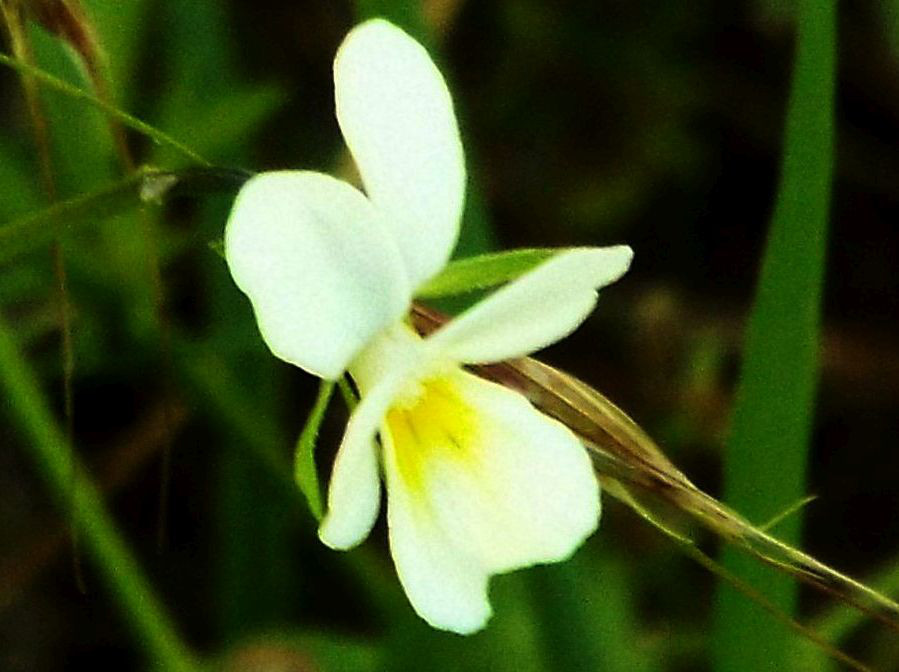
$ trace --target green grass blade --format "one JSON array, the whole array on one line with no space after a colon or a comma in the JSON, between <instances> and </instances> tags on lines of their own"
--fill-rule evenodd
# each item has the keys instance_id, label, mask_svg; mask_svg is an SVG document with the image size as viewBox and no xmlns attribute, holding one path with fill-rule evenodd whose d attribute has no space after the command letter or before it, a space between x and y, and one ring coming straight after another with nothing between
<instances>
[{"instance_id":1,"label":"green grass blade","mask_svg":"<svg viewBox=\"0 0 899 672\"><path fill-rule=\"evenodd\" d=\"M104 507L99 494L85 476L79 475L73 498L73 473L82 474L62 432L56 422L33 374L16 346L12 333L7 325L0 321L0 384L8 401L7 410L11 420L20 427L34 459L61 507L77 506L81 538L96 562L103 578L130 620L138 642L161 669L183 672L193 672L199 668L192 655L178 637L176 631Z\"/></svg>"},{"instance_id":2,"label":"green grass blade","mask_svg":"<svg viewBox=\"0 0 899 672\"><path fill-rule=\"evenodd\" d=\"M495 253L489 253L450 262L439 274L427 282L415 293L418 298L436 298L461 294L493 287L515 279L565 249L526 248Z\"/></svg>"},{"instance_id":3,"label":"green grass blade","mask_svg":"<svg viewBox=\"0 0 899 672\"><path fill-rule=\"evenodd\" d=\"M334 390L336 384L332 381L324 380L320 384L319 390L316 400L298 439L295 452L294 473L296 483L305 496L311 511L317 520L322 520L323 510L321 491L315 461L315 449L320 427Z\"/></svg>"},{"instance_id":4,"label":"green grass blade","mask_svg":"<svg viewBox=\"0 0 899 672\"><path fill-rule=\"evenodd\" d=\"M725 458L725 501L754 521L764 521L804 495L805 475L817 379L820 315L833 161L836 10L832 0L805 0L800 6L797 51L787 116L781 182L756 296L756 302L748 325L744 363ZM717 599L714 646L715 670L728 671L786 670L793 638L784 628L724 584ZM781 611L795 614L796 586L789 578L778 576L737 552L725 552L725 567L760 589ZM778 533L785 541L797 543L801 530L801 517L796 515L780 523Z\"/></svg>"},{"instance_id":5,"label":"green grass blade","mask_svg":"<svg viewBox=\"0 0 899 672\"><path fill-rule=\"evenodd\" d=\"M158 204L173 196L236 192L251 174L236 170L215 168L192 168L179 171L161 171L146 169L99 189L56 204L48 208L16 219L0 226L0 267L19 256L48 245L59 236L72 232L82 226L94 225L148 203Z\"/></svg>"},{"instance_id":6,"label":"green grass blade","mask_svg":"<svg viewBox=\"0 0 899 672\"><path fill-rule=\"evenodd\" d=\"M204 165L210 165L208 161L185 145L166 133L106 102L89 92L54 76L43 70L29 65L4 54L0 54L0 63L20 72L29 75L42 84L63 94L88 103L130 128L148 137L153 141L159 144L168 146L197 164Z\"/></svg>"},{"instance_id":7,"label":"green grass blade","mask_svg":"<svg viewBox=\"0 0 899 672\"><path fill-rule=\"evenodd\" d=\"M83 224L95 223L138 206L141 202L140 191L144 181L144 174L139 173L90 193L56 204L44 210L23 217L0 227L0 264L5 264L20 255L45 246L49 246L52 241Z\"/></svg>"}]
</instances>

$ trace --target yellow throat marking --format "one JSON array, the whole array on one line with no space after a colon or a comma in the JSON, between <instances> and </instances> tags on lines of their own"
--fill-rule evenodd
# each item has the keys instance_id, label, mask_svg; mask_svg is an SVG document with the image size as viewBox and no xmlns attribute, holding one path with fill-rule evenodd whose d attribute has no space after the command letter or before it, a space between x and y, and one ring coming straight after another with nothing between
<instances>
[{"instance_id":1,"label":"yellow throat marking","mask_svg":"<svg viewBox=\"0 0 899 672\"><path fill-rule=\"evenodd\" d=\"M384 428L386 436L385 448L392 451L399 475L406 485L413 493L421 494L426 486L427 465L433 460L470 468L477 458L476 441L477 429L476 412L460 395L457 382L451 374L421 381L417 396L396 405L388 411Z\"/></svg>"}]
</instances>

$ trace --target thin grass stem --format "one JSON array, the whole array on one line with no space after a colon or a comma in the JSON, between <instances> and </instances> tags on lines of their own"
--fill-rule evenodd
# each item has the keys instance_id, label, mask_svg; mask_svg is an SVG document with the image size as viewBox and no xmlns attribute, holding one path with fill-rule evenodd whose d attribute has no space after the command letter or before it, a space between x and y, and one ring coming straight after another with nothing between
<instances>
[{"instance_id":1,"label":"thin grass stem","mask_svg":"<svg viewBox=\"0 0 899 672\"><path fill-rule=\"evenodd\" d=\"M94 559L103 579L125 613L139 644L159 668L176 672L194 672L200 668L193 655L178 636L176 630L106 510L94 485L84 474L54 418L34 375L17 346L9 327L0 319L0 382L9 402L8 411L26 439L24 443L60 506L64 508L71 504L70 487L74 472L78 473L79 486L75 492L85 546Z\"/></svg>"}]
</instances>

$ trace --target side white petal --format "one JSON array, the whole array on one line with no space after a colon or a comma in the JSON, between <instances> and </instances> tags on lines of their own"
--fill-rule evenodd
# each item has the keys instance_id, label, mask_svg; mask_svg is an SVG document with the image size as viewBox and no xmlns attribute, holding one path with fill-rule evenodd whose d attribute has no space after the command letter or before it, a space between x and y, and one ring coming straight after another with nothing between
<instances>
[{"instance_id":1,"label":"side white petal","mask_svg":"<svg viewBox=\"0 0 899 672\"><path fill-rule=\"evenodd\" d=\"M489 363L529 354L567 336L583 322L595 306L598 289L615 281L627 271L634 253L629 246L573 249L559 254L492 294L440 329L427 339L428 347L453 360L468 363Z\"/></svg>"},{"instance_id":2,"label":"side white petal","mask_svg":"<svg viewBox=\"0 0 899 672\"><path fill-rule=\"evenodd\" d=\"M351 548L361 542L369 533L377 518L380 502L380 478L378 468L378 451L375 441L376 433L403 382L403 375L393 375L385 378L364 396L352 414L336 457L328 490L328 509L319 529L319 538L329 547L340 550Z\"/></svg>"},{"instance_id":3,"label":"side white petal","mask_svg":"<svg viewBox=\"0 0 899 672\"><path fill-rule=\"evenodd\" d=\"M448 259L457 239L466 181L463 151L451 98L442 76L423 47L398 27L376 18L359 25L348 34L336 55L334 69L337 118L348 146L358 167L367 193L375 205L389 213L388 220L406 264L412 286L416 286L441 269Z\"/></svg>"},{"instance_id":4,"label":"side white petal","mask_svg":"<svg viewBox=\"0 0 899 672\"><path fill-rule=\"evenodd\" d=\"M296 171L262 173L246 183L237 196L225 230L225 256L235 283L249 296L264 340L276 356L323 378L335 379L370 338L384 327L400 318L408 308L411 294L403 263L393 242L378 220L378 214L364 195L346 183L320 173Z\"/></svg>"},{"instance_id":5,"label":"side white petal","mask_svg":"<svg viewBox=\"0 0 899 672\"><path fill-rule=\"evenodd\" d=\"M402 473L391 434L385 430L382 434L385 452L384 462L388 499L388 519L390 548L401 583L416 613L433 627L468 635L484 627L492 614L487 595L488 572L480 560L453 544L439 525L436 514Z\"/></svg>"},{"instance_id":6,"label":"side white petal","mask_svg":"<svg viewBox=\"0 0 899 672\"><path fill-rule=\"evenodd\" d=\"M446 450L434 450L424 465L428 496L442 528L453 544L480 559L491 572L502 572L528 565L566 560L597 527L600 514L599 487L587 451L569 429L539 412L520 394L460 370L453 378L453 385L464 409L456 417L469 415L471 426L447 445ZM452 427L443 427L442 435L452 436ZM437 414L449 419L453 415Z\"/></svg>"}]
</instances>

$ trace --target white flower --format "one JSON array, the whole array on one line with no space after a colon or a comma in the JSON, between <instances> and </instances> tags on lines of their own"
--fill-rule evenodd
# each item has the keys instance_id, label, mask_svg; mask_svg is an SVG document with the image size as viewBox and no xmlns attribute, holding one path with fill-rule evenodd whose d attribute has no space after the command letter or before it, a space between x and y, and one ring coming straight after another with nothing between
<instances>
[{"instance_id":1,"label":"white flower","mask_svg":"<svg viewBox=\"0 0 899 672\"><path fill-rule=\"evenodd\" d=\"M568 335L593 311L598 289L623 275L633 255L627 246L576 249L561 253L496 292L424 340L404 323L415 289L445 266L457 238L466 182L463 153L450 95L436 67L420 44L386 21L372 20L353 29L339 48L334 65L337 119L364 182L365 192L324 174L302 171L264 173L250 180L239 193L226 228L224 251L235 282L250 297L263 338L276 356L318 376L334 380L348 370L362 393L338 452L329 486L328 511L318 534L331 548L348 549L365 538L376 520L380 501L379 461L386 481L390 548L403 586L415 610L433 626L465 634L482 628L491 614L486 587L490 575L529 565L566 559L596 528L600 513L599 490L586 450L566 427L536 411L522 395L467 373L460 365L495 362L528 354Z\"/></svg>"}]
</instances>

